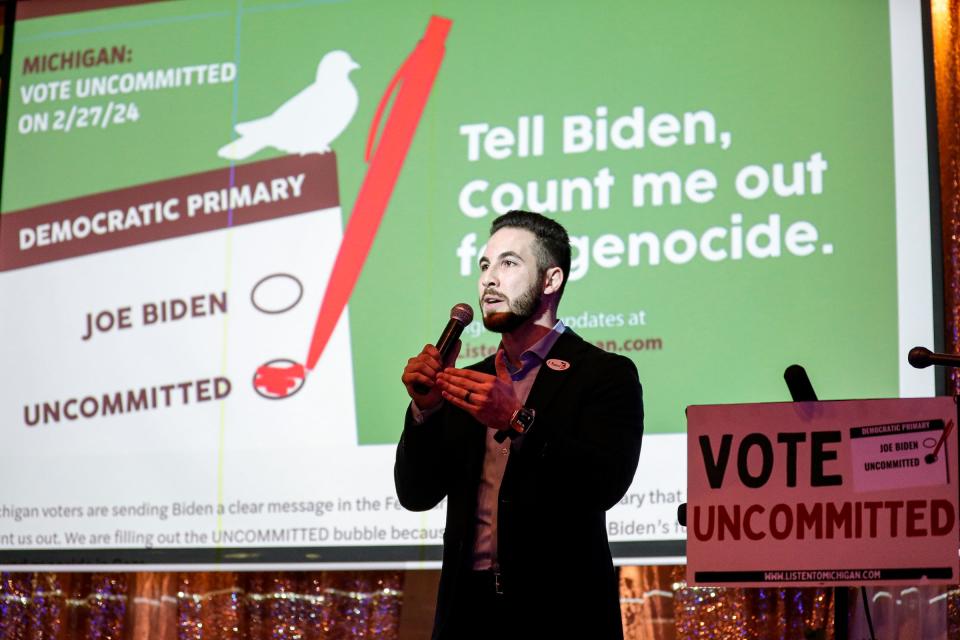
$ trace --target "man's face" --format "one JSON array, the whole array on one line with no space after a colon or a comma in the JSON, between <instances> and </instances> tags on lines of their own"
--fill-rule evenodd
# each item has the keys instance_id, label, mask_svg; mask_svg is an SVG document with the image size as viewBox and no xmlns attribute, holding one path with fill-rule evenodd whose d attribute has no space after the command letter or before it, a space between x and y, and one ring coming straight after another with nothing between
<instances>
[{"instance_id":1,"label":"man's face","mask_svg":"<svg viewBox=\"0 0 960 640\"><path fill-rule=\"evenodd\" d=\"M535 235L524 229L504 227L491 236L479 261L480 273L478 288L480 296L479 303L485 328L500 333L509 333L521 325L537 311L541 301L543 287L534 251Z\"/></svg>"}]
</instances>

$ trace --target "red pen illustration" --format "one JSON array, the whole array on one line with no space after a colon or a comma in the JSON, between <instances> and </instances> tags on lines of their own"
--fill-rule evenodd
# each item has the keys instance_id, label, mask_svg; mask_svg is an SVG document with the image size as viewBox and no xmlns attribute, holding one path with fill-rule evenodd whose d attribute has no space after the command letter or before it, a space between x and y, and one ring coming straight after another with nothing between
<instances>
[{"instance_id":1,"label":"red pen illustration","mask_svg":"<svg viewBox=\"0 0 960 640\"><path fill-rule=\"evenodd\" d=\"M397 71L383 95L371 124L365 156L369 166L346 227L314 328L305 364L279 367L269 362L258 368L254 377L254 387L262 395L273 398L286 397L302 386L305 377L317 364L351 295L374 240L400 173L445 54L445 41L453 21L432 15L423 37ZM379 125L391 96L393 103L378 142L374 145Z\"/></svg>"}]
</instances>

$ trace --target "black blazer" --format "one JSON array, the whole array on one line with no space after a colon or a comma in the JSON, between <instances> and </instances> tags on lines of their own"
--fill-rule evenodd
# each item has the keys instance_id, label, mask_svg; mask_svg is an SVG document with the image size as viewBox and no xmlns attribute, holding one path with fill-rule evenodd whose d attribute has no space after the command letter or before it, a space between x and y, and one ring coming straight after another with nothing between
<instances>
[{"instance_id":1,"label":"black blazer","mask_svg":"<svg viewBox=\"0 0 960 640\"><path fill-rule=\"evenodd\" d=\"M526 435L513 440L499 495L498 520L498 556L504 587L513 602L522 602L522 628L515 628L518 637L555 637L622 638L619 593L606 535L605 512L620 500L630 485L638 463L643 427L642 393L633 361L596 348L568 329L559 338L546 358L568 361L569 369L556 370L543 363L525 405L537 411L534 425ZM415 511L429 510L448 497L442 571L433 639L455 637L458 621L452 619L462 588L462 575L472 570L478 487L482 471L486 428L462 410L447 404L422 424L416 424L408 410L396 457L395 484L401 505ZM495 374L493 356L469 368Z\"/></svg>"}]
</instances>

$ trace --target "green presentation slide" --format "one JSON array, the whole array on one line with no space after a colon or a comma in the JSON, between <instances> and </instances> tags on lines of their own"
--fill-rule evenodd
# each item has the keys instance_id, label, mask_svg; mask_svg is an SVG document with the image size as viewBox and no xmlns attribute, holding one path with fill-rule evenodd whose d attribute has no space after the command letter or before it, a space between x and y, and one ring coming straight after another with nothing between
<instances>
[{"instance_id":1,"label":"green presentation slide","mask_svg":"<svg viewBox=\"0 0 960 640\"><path fill-rule=\"evenodd\" d=\"M377 513L359 513L359 500L390 500L392 453L409 399L399 379L404 363L441 332L454 303L476 304L479 259L493 218L511 209L535 210L560 221L570 232L574 260L559 316L584 339L634 360L644 388L646 438L637 481L610 517L614 543L683 539L673 515L685 492L685 406L790 400L781 374L792 363L804 364L822 398L874 398L933 393L932 377L907 381L901 363L910 344L932 341L932 309L906 310L905 291L932 291L929 254L917 253L903 229L921 230L921 246L930 252L923 88L899 98L897 63L922 80L919 7L909 2L623 2L431 2L208 0L133 3L122 7L21 3L15 27L0 206L0 403L0 481L31 464L130 466L132 487L118 489L38 485L0 508L0 550L321 545L364 547L440 544L428 534L443 518L390 511L396 533L344 534L377 525ZM464 330L460 366L494 354L500 339L476 321ZM322 521L325 534L263 534L260 521L272 513L290 530ZM95 516L100 505L129 520L129 536ZM66 508L62 516L29 515L27 504ZM172 466L185 471L176 485L159 483ZM64 538L63 524L86 539Z\"/></svg>"}]
</instances>

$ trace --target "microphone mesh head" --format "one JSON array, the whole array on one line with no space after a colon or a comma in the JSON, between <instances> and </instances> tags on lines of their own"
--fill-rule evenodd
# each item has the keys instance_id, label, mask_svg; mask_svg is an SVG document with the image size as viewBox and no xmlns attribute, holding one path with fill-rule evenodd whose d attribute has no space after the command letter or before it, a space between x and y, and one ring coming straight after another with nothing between
<instances>
[{"instance_id":1,"label":"microphone mesh head","mask_svg":"<svg viewBox=\"0 0 960 640\"><path fill-rule=\"evenodd\" d=\"M451 319L453 319L464 326L468 325L472 322L474 315L472 307L466 303L457 303L451 310Z\"/></svg>"},{"instance_id":2,"label":"microphone mesh head","mask_svg":"<svg viewBox=\"0 0 960 640\"><path fill-rule=\"evenodd\" d=\"M921 346L917 346L910 350L908 354L908 361L911 366L919 369L929 367L932 363L930 356L933 355L931 351Z\"/></svg>"}]
</instances>

